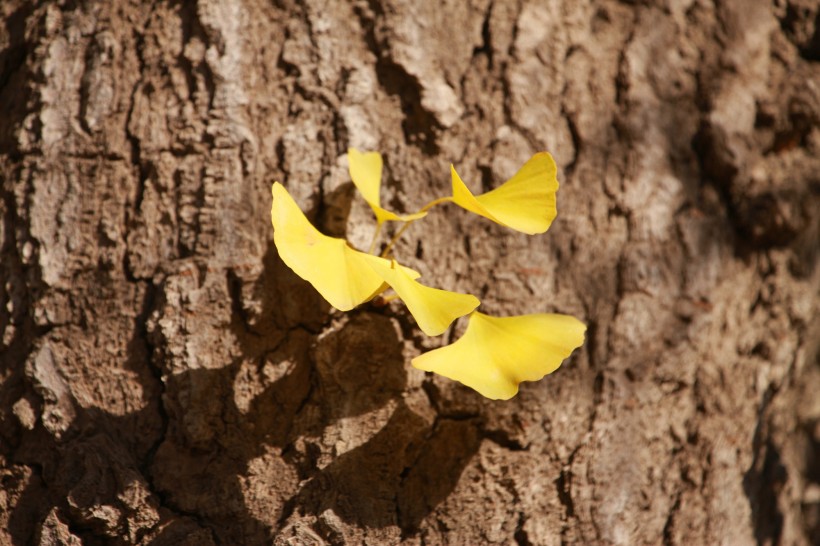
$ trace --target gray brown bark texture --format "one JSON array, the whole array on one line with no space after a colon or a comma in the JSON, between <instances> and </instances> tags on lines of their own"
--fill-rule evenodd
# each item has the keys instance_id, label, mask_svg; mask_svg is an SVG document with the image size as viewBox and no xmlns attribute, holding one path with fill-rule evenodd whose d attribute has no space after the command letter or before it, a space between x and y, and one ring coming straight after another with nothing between
<instances>
[{"instance_id":1,"label":"gray brown bark texture","mask_svg":"<svg viewBox=\"0 0 820 546\"><path fill-rule=\"evenodd\" d=\"M0 5L0 248L0 544L185 544L647 544L820 545L820 389L818 291L820 284L820 9L814 0L444 0L357 0L39 1L4 0ZM349 181L345 153L349 146L385 154L384 203L399 212L448 194L451 161L476 193L497 186L538 150L551 151L560 167L559 216L547 235L523 236L447 205L404 235L396 254L434 286L477 294L492 315L556 312L576 315L588 324L587 342L559 370L507 402L491 402L461 385L411 368L410 358L460 335L424 338L399 303L338 313L282 263L271 240L270 185L280 179L320 229L367 247L372 215Z\"/></svg>"}]
</instances>

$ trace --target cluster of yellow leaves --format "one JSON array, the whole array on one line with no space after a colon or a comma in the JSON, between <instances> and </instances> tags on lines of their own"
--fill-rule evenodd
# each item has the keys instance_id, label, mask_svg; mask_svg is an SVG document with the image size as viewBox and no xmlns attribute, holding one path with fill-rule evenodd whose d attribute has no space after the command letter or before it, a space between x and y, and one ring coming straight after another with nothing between
<instances>
[{"instance_id":1,"label":"cluster of yellow leaves","mask_svg":"<svg viewBox=\"0 0 820 546\"><path fill-rule=\"evenodd\" d=\"M275 243L282 259L297 275L311 283L328 302L339 310L347 311L391 288L405 304L423 332L431 336L441 335L459 317L470 314L467 330L456 343L426 353L412 360L414 367L456 380L493 399L509 399L517 393L520 381L536 381L554 371L584 340L585 325L571 316L545 313L498 318L475 311L481 302L474 296L429 287L418 282L419 273L394 260L355 250L346 240L323 235L310 223L283 186L277 182L272 187L273 201L271 213ZM435 200L413 214L399 215L381 207L380 192L383 162L377 152L362 153L351 148L348 154L350 177L373 211L379 227L388 220L409 223L424 217L434 205L450 202L497 223L528 234L545 233L556 216L556 193L558 189L555 163L548 153L537 153L510 179L495 189L479 196L473 195L451 165L452 196Z\"/></svg>"}]
</instances>

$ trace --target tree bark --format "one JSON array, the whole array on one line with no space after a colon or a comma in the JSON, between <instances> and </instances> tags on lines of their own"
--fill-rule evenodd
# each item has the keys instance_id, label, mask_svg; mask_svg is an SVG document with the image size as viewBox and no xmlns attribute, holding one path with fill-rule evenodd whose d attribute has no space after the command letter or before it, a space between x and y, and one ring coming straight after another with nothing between
<instances>
[{"instance_id":1,"label":"tree bark","mask_svg":"<svg viewBox=\"0 0 820 546\"><path fill-rule=\"evenodd\" d=\"M360 0L4 1L0 7L0 253L0 544L669 544L820 544L820 267L820 9L814 0L469 0ZM448 192L450 162L477 193L497 186L538 150L551 151L559 165L558 217L547 235L528 237L452 208L437 209L403 236L395 252L431 285L480 295L485 312L502 315L557 311L577 316L588 324L587 342L559 370L507 402L490 402L464 386L411 368L410 358L458 337L461 326L442 338L423 337L400 304L336 312L281 262L271 239L270 184L281 180L318 227L366 249L373 227L370 210L349 184L345 155L350 146L384 154L383 203L407 213Z\"/></svg>"}]
</instances>

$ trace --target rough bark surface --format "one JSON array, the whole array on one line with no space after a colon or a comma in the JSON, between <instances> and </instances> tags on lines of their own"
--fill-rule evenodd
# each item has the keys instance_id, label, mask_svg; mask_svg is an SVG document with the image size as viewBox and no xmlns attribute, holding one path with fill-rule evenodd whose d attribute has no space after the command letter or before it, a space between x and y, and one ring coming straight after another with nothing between
<instances>
[{"instance_id":1,"label":"rough bark surface","mask_svg":"<svg viewBox=\"0 0 820 546\"><path fill-rule=\"evenodd\" d=\"M815 0L443 0L362 0L2 1L0 32L0 544L629 544L820 544L820 305L820 8ZM561 169L558 219L545 236L521 236L455 209L437 210L403 237L396 253L436 286L475 293L495 315L553 311L576 315L589 325L587 342L557 373L523 388L512 402L492 402L457 384L410 368L410 357L446 341L422 336L399 305L337 313L278 259L269 222L270 184L280 179L322 230L368 245L371 213L349 184L345 155L348 145L384 153L389 207L409 211L448 192L451 161L478 193L500 183L537 150L552 151Z\"/></svg>"}]
</instances>

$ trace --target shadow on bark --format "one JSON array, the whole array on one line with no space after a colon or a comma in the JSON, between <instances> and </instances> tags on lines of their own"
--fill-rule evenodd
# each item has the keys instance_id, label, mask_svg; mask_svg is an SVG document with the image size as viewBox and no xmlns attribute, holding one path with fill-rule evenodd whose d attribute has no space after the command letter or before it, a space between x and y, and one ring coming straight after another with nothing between
<instances>
[{"instance_id":1,"label":"shadow on bark","mask_svg":"<svg viewBox=\"0 0 820 546\"><path fill-rule=\"evenodd\" d=\"M266 543L273 531L293 515L316 515L320 533L333 533L320 523L329 510L343 520L365 528L399 527L409 533L451 492L480 443L476 419L439 419L431 424L402 401L407 382L402 345L391 319L370 309L351 312L347 324L321 337L303 325L294 325L281 336L259 336L234 309L231 330L238 340L239 355L224 367L171 373L156 336L145 335L146 311L137 319L129 366L141 370L147 393L158 388L143 371L153 365L162 370L162 407L150 404L139 411L118 415L69 401L76 416L63 435L53 435L40 422L23 436L14 461L39 470L13 508L9 527L19 546L41 538L46 518L56 518L87 545L107 542L173 544L185 537L197 537L198 543ZM361 444L337 456L337 445L330 439L346 427L344 420L369 417L393 403L386 425L366 424ZM278 521L263 521L252 512L246 498L260 492L277 498ZM260 283L301 283L269 253ZM247 375L273 378L243 403L237 392ZM153 431L153 445L146 450L133 438L141 426ZM264 300L260 314L273 329L276 300ZM284 473L265 476L262 485L251 483L256 459L263 458L262 473ZM146 297L145 306L162 309L162 298ZM263 457L275 451L276 465ZM269 483L275 493L258 489ZM158 412L164 425L156 426Z\"/></svg>"},{"instance_id":2,"label":"shadow on bark","mask_svg":"<svg viewBox=\"0 0 820 546\"><path fill-rule=\"evenodd\" d=\"M779 544L782 539L784 516L778 505L780 494L788 479L788 472L781 460L780 452L770 438L766 420L767 418L766 410L775 392L770 388L764 397L764 402L759 413L758 420L752 444L754 459L752 465L743 477L743 487L752 511L752 519L754 523L754 533L758 544Z\"/></svg>"}]
</instances>

